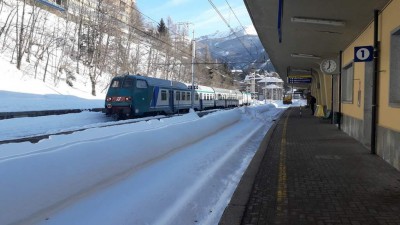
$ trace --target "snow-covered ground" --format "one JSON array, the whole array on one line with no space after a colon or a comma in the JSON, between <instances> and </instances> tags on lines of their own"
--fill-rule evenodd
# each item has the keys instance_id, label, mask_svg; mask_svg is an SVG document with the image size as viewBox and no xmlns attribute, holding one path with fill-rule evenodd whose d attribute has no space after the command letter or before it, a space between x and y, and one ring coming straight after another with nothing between
<instances>
[{"instance_id":1,"label":"snow-covered ground","mask_svg":"<svg viewBox=\"0 0 400 225\"><path fill-rule=\"evenodd\" d=\"M150 225L157 224L186 225L195 224L212 225L217 224L241 177L255 153L264 135L286 108L279 102L268 101L266 105L262 102L257 105L216 112L200 118L194 112L171 118L156 119L129 124L99 128L98 125L112 125L120 122L112 121L102 113L90 112L53 116L0 120L0 140L9 139L34 135L51 133L82 128L88 129L66 135L51 136L35 144L29 142L0 145L0 224L30 224L79 225L83 224L110 225ZM0 107L0 112L54 109L99 108L103 106L104 97L92 98L86 93L66 87L51 88L42 82L26 79L11 67L8 73L0 76L0 97L3 103ZM9 68L1 65L0 71Z\"/></svg>"},{"instance_id":2,"label":"snow-covered ground","mask_svg":"<svg viewBox=\"0 0 400 225\"><path fill-rule=\"evenodd\" d=\"M25 224L180 224L217 224L234 190L264 135L283 110L272 103L256 107L248 107L218 112L199 118L194 112L178 117L103 128L95 128L67 135L55 136L35 144L27 143L0 145L0 208L0 224L10 224L18 222Z\"/></svg>"}]
</instances>

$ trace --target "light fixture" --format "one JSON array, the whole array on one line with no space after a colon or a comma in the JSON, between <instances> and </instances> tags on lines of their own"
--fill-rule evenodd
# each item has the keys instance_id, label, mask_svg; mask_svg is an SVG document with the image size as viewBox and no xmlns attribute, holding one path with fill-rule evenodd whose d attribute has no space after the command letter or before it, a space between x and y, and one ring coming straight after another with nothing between
<instances>
[{"instance_id":1,"label":"light fixture","mask_svg":"<svg viewBox=\"0 0 400 225\"><path fill-rule=\"evenodd\" d=\"M307 74L311 74L311 69L306 69L294 68L290 68L290 73L296 73Z\"/></svg>"},{"instance_id":2,"label":"light fixture","mask_svg":"<svg viewBox=\"0 0 400 225\"><path fill-rule=\"evenodd\" d=\"M293 53L292 52L291 57L300 58L316 59L320 59L321 57L309 54L295 53Z\"/></svg>"},{"instance_id":3,"label":"light fixture","mask_svg":"<svg viewBox=\"0 0 400 225\"><path fill-rule=\"evenodd\" d=\"M318 24L324 25L337 26L345 26L345 22L343 21L338 20L320 19L315 18L297 17L292 17L291 20L293 22L303 23Z\"/></svg>"}]
</instances>

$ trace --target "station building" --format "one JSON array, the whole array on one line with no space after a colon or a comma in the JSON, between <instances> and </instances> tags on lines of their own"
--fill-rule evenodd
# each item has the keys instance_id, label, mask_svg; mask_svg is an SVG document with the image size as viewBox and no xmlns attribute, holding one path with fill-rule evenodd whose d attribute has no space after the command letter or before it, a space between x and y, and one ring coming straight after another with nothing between
<instances>
[{"instance_id":1,"label":"station building","mask_svg":"<svg viewBox=\"0 0 400 225\"><path fill-rule=\"evenodd\" d=\"M284 80L297 88L308 89L317 100L317 104L326 108L325 113L331 112L332 122L342 130L359 141L373 154L377 154L400 171L400 0L340 0L332 1L310 0L287 1L281 0L244 0L245 3L261 41L277 71Z\"/></svg>"}]
</instances>

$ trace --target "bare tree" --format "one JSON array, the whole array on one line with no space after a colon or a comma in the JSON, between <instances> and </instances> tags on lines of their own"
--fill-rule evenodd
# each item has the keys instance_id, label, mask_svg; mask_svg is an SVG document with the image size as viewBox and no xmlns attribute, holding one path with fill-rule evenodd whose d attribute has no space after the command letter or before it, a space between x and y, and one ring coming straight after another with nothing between
<instances>
[{"instance_id":1,"label":"bare tree","mask_svg":"<svg viewBox=\"0 0 400 225\"><path fill-rule=\"evenodd\" d=\"M19 19L19 15L17 17L16 33L17 47L17 68L20 69L21 67L21 63L24 52L24 33L25 29L24 24L25 12L26 4L26 0L23 0L22 10L21 21L19 29L18 30ZM19 4L17 4L17 14L19 14L19 8Z\"/></svg>"}]
</instances>

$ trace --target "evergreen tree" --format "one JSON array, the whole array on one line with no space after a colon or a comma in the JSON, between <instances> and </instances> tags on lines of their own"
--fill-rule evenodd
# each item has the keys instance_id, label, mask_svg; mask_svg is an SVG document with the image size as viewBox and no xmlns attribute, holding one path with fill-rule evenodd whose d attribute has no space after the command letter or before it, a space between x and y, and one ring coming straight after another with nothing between
<instances>
[{"instance_id":1,"label":"evergreen tree","mask_svg":"<svg viewBox=\"0 0 400 225\"><path fill-rule=\"evenodd\" d=\"M160 36L166 36L167 34L167 28L163 19L161 18L159 25L157 26L157 30Z\"/></svg>"}]
</instances>

